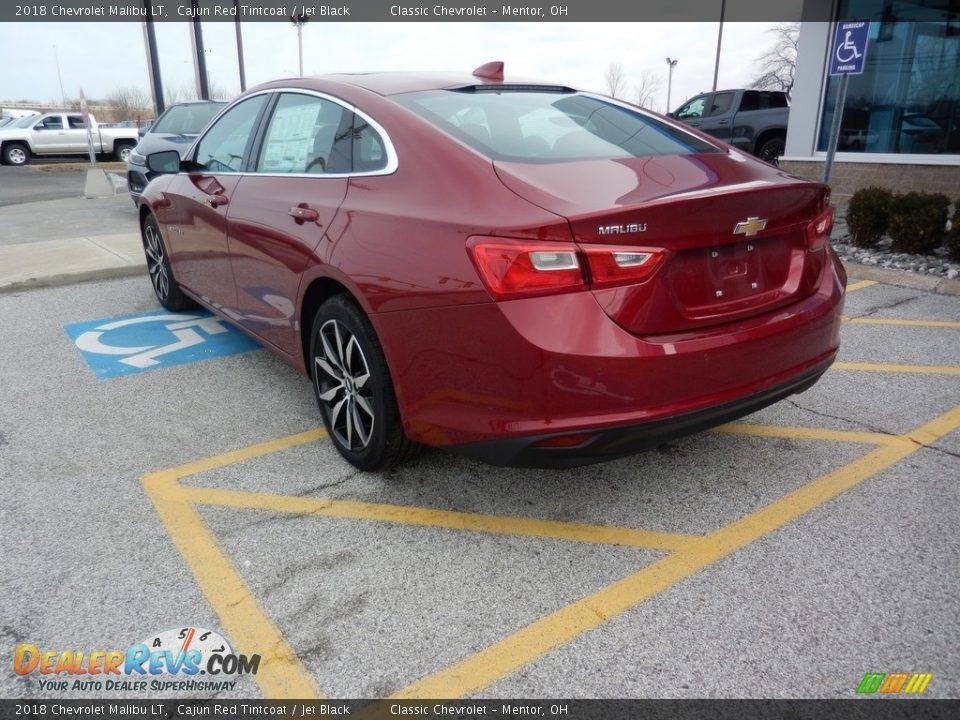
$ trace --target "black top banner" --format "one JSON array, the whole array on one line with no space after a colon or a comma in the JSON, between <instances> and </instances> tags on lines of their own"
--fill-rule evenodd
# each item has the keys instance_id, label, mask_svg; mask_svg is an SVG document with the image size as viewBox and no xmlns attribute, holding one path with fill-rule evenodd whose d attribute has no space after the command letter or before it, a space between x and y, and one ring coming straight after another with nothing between
<instances>
[{"instance_id":1,"label":"black top banner","mask_svg":"<svg viewBox=\"0 0 960 720\"><path fill-rule=\"evenodd\" d=\"M365 720L401 718L434 720L456 718L553 718L565 720L945 720L960 717L960 700L853 699L849 700L542 700L296 700L274 701L226 699L222 700L45 700L0 700L0 716L5 720L20 718L97 718L135 720L172 720L176 718L214 718L222 720L246 720L250 718L361 718Z\"/></svg>"},{"instance_id":2,"label":"black top banner","mask_svg":"<svg viewBox=\"0 0 960 720\"><path fill-rule=\"evenodd\" d=\"M537 1L514 3L476 1L416 2L392 2L377 0L320 3L289 0L202 0L179 2L172 0L131 0L116 2L101 0L39 0L0 3L0 22L115 22L152 20L156 22L182 22L196 20L205 22L290 22L292 16L318 22L644 22L720 21L722 10L724 22L743 22L832 21L833 3L828 0L719 0L671 0L667 2L645 2L637 0L565 0L543 3ZM947 5L960 7L960 0L947 0ZM882 4L878 3L877 18L881 18Z\"/></svg>"}]
</instances>

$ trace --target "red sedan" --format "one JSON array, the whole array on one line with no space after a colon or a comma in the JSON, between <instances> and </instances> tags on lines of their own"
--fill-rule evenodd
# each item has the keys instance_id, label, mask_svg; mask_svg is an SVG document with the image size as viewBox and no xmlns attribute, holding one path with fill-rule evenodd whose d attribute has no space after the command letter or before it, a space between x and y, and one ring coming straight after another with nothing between
<instances>
[{"instance_id":1,"label":"red sedan","mask_svg":"<svg viewBox=\"0 0 960 720\"><path fill-rule=\"evenodd\" d=\"M398 73L339 75L272 82L247 92L218 114L182 161L176 151L150 155L150 169L164 173L148 185L139 204L142 233L152 283L162 306L177 311L195 303L216 311L311 378L324 422L340 454L362 470L385 469L411 456L421 445L442 446L497 465L538 466L575 465L618 457L742 416L811 386L836 358L846 276L828 241L833 217L827 186L795 177L669 119L614 100L562 86L503 80L501 64L492 63L469 75Z\"/></svg>"}]
</instances>

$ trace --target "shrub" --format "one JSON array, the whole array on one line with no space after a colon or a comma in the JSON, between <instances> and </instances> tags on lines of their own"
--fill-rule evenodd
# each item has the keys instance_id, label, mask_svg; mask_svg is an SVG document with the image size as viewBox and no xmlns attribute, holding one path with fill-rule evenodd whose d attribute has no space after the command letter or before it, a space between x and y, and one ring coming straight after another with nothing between
<instances>
[{"instance_id":1,"label":"shrub","mask_svg":"<svg viewBox=\"0 0 960 720\"><path fill-rule=\"evenodd\" d=\"M883 188L875 187L862 188L854 193L849 201L846 218L846 222L854 245L864 248L874 247L888 229L891 211L894 201L893 193Z\"/></svg>"},{"instance_id":2,"label":"shrub","mask_svg":"<svg viewBox=\"0 0 960 720\"><path fill-rule=\"evenodd\" d=\"M896 197L890 220L889 233L893 241L893 249L898 252L919 253L928 253L934 250L943 242L950 201L946 195L911 192Z\"/></svg>"},{"instance_id":3,"label":"shrub","mask_svg":"<svg viewBox=\"0 0 960 720\"><path fill-rule=\"evenodd\" d=\"M960 261L960 198L954 203L954 211L952 219L952 228L948 233L946 239L946 246L948 250L950 258L954 260Z\"/></svg>"}]
</instances>

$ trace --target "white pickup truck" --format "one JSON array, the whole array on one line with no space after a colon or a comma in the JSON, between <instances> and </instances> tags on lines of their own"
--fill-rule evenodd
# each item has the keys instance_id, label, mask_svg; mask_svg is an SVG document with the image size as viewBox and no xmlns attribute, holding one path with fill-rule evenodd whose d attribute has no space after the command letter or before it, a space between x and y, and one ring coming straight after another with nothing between
<instances>
[{"instance_id":1,"label":"white pickup truck","mask_svg":"<svg viewBox=\"0 0 960 720\"><path fill-rule=\"evenodd\" d=\"M88 154L87 130L81 113L71 113L51 113L23 117L0 129L0 160L7 165L21 166L30 162L31 156ZM137 128L116 128L100 127L92 114L90 116L94 152L113 154L118 160L125 161L138 141Z\"/></svg>"}]
</instances>

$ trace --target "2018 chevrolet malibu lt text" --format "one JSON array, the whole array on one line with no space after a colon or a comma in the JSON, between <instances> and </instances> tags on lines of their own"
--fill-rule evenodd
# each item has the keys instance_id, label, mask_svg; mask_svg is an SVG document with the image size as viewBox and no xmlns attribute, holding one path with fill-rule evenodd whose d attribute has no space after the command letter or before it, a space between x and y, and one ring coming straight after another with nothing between
<instances>
[{"instance_id":1,"label":"2018 chevrolet malibu lt text","mask_svg":"<svg viewBox=\"0 0 960 720\"><path fill-rule=\"evenodd\" d=\"M149 155L150 168L162 173L145 188L139 206L143 240L155 293L165 308L178 311L196 303L221 314L312 379L323 422L339 452L359 469L385 469L409 457L422 445L446 447L493 464L524 466L576 465L622 456L747 414L812 385L836 357L846 276L828 241L833 217L827 186L789 175L688 127L616 100L555 85L504 81L501 64L491 63L468 75L389 73L331 76L269 82L244 94L221 112L182 159L175 150Z\"/></svg>"}]
</instances>

